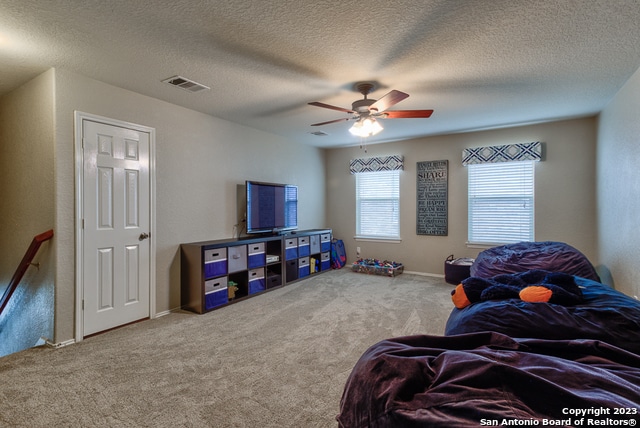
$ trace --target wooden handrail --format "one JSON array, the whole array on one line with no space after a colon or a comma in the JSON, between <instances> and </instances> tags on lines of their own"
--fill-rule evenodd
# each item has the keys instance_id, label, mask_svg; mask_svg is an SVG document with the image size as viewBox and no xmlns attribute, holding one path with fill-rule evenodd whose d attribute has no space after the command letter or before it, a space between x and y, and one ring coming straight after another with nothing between
<instances>
[{"instance_id":1,"label":"wooden handrail","mask_svg":"<svg viewBox=\"0 0 640 428\"><path fill-rule=\"evenodd\" d=\"M0 301L0 315L1 315L9 301L13 293L19 284L27 269L31 264L42 243L52 238L54 233L52 229L51 229L34 237L31 243L18 267Z\"/></svg>"}]
</instances>

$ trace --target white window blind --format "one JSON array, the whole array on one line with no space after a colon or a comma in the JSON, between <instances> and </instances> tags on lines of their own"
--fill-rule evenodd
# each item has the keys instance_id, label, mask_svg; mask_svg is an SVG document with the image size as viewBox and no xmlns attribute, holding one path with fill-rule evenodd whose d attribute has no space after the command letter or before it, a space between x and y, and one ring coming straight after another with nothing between
<instances>
[{"instance_id":1,"label":"white window blind","mask_svg":"<svg viewBox=\"0 0 640 428\"><path fill-rule=\"evenodd\" d=\"M356 174L356 237L365 238L400 239L399 192L399 170L389 171L371 172Z\"/></svg>"},{"instance_id":2,"label":"white window blind","mask_svg":"<svg viewBox=\"0 0 640 428\"><path fill-rule=\"evenodd\" d=\"M518 161L516 162L506 162L475 164L468 165L468 239L470 244L503 244L534 240L534 161Z\"/></svg>"}]
</instances>

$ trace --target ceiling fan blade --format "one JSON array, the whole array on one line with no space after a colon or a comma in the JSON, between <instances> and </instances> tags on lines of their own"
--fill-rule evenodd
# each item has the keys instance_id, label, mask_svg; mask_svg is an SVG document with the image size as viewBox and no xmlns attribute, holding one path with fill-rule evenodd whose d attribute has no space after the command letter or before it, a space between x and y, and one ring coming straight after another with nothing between
<instances>
[{"instance_id":1,"label":"ceiling fan blade","mask_svg":"<svg viewBox=\"0 0 640 428\"><path fill-rule=\"evenodd\" d=\"M317 123L310 125L313 126L319 126L334 123L346 121L350 120L352 118L341 118L343 119L338 119L325 122Z\"/></svg>"},{"instance_id":2,"label":"ceiling fan blade","mask_svg":"<svg viewBox=\"0 0 640 428\"><path fill-rule=\"evenodd\" d=\"M344 108L330 105L319 102L310 102L309 105L335 110L348 113L354 113L354 111Z\"/></svg>"},{"instance_id":3,"label":"ceiling fan blade","mask_svg":"<svg viewBox=\"0 0 640 428\"><path fill-rule=\"evenodd\" d=\"M409 94L396 90L392 90L374 103L369 107L369 110L374 110L378 112L382 112L410 96Z\"/></svg>"},{"instance_id":4,"label":"ceiling fan blade","mask_svg":"<svg viewBox=\"0 0 640 428\"><path fill-rule=\"evenodd\" d=\"M389 111L385 112L380 116L383 118L392 118L390 119L399 118L429 118L432 114L434 110L396 110L394 111Z\"/></svg>"}]
</instances>

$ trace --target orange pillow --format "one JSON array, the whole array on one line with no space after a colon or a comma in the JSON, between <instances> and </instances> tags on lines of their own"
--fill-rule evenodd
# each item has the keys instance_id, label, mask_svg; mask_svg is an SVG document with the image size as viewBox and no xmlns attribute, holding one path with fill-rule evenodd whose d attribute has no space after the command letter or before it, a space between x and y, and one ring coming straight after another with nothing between
<instances>
[{"instance_id":1,"label":"orange pillow","mask_svg":"<svg viewBox=\"0 0 640 428\"><path fill-rule=\"evenodd\" d=\"M471 304L464 290L462 283L457 285L455 289L452 293L452 300L457 309L462 309Z\"/></svg>"},{"instance_id":2,"label":"orange pillow","mask_svg":"<svg viewBox=\"0 0 640 428\"><path fill-rule=\"evenodd\" d=\"M525 288L520 291L519 295L522 300L526 302L548 302L552 296L553 292L549 288L542 286L530 286Z\"/></svg>"}]
</instances>

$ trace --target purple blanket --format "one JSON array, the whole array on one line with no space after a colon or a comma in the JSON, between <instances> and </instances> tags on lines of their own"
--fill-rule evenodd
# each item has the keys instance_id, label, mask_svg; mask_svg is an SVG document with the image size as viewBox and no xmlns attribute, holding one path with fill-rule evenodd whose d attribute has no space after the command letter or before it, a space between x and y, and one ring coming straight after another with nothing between
<instances>
[{"instance_id":1,"label":"purple blanket","mask_svg":"<svg viewBox=\"0 0 640 428\"><path fill-rule=\"evenodd\" d=\"M567 244L561 242L545 241L543 242L523 242L490 248L479 253L470 269L470 275L484 278L488 278L501 274L507 274L539 269L555 272L561 272L597 281L601 281L590 261L581 252Z\"/></svg>"},{"instance_id":2,"label":"purple blanket","mask_svg":"<svg viewBox=\"0 0 640 428\"><path fill-rule=\"evenodd\" d=\"M354 368L346 383L337 420L342 428L389 427L472 427L496 425L531 425L534 419L540 425L571 426L583 416L575 414L590 409L592 413L584 418L583 426L594 420L599 426L611 426L622 420L636 422L640 416L640 356L598 341L586 340L553 341L534 339L515 339L496 333L487 332L447 337L427 336L412 336L381 341L365 352ZM601 409L596 416L594 409Z\"/></svg>"}]
</instances>

